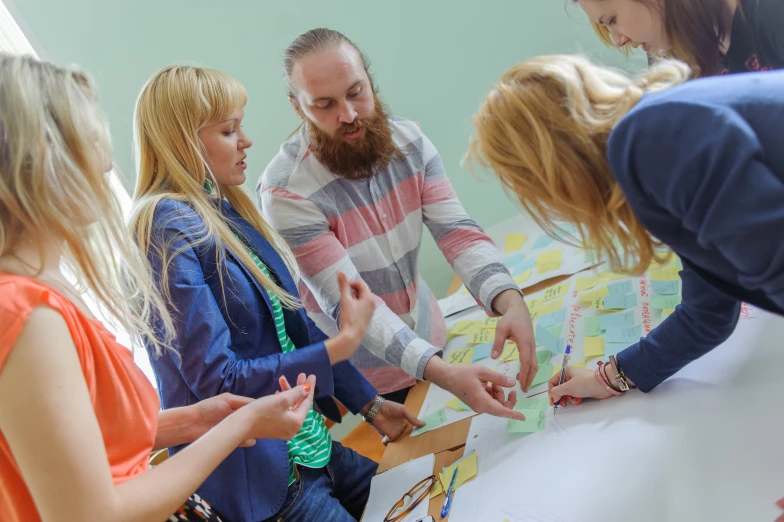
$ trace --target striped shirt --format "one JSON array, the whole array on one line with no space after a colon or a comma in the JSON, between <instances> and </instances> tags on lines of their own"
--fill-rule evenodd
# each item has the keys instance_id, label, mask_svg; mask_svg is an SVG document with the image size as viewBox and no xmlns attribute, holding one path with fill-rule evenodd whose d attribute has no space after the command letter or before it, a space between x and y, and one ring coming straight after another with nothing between
<instances>
[{"instance_id":1,"label":"striped shirt","mask_svg":"<svg viewBox=\"0 0 784 522\"><path fill-rule=\"evenodd\" d=\"M318 413L311 407L301 428L293 438L287 442L290 468L289 485L295 483L295 464L311 468L321 468L328 464L331 456L332 440L322 415ZM277 295L268 291L278 338L284 354L297 349L286 332L282 304ZM246 247L248 254L261 271L272 280L270 272L264 263L252 249Z\"/></svg>"},{"instance_id":2,"label":"striped shirt","mask_svg":"<svg viewBox=\"0 0 784 522\"><path fill-rule=\"evenodd\" d=\"M348 180L330 172L312 154L312 141L305 126L283 145L260 179L257 191L260 207L266 219L280 232L295 254L304 282L301 294L306 310L314 322L330 336L337 332L340 296L336 275L341 270L351 279L364 279L376 297L377 307L362 346L350 360L382 394L414 384L414 378L422 378L427 361L443 348L446 338L445 322L434 296L418 275L418 257L423 231L423 224L427 226L445 257L464 282L471 293L490 315L496 315L489 306L495 296L506 289L517 288L493 243L463 209L451 186L437 150L414 122L400 118L390 118L393 140L404 154L368 179Z\"/></svg>"}]
</instances>

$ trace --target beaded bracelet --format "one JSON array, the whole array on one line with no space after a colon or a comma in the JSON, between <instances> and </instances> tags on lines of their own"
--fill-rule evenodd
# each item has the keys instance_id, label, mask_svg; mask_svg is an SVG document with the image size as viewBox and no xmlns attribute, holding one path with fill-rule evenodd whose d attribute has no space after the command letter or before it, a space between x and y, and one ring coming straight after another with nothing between
<instances>
[{"instance_id":1,"label":"beaded bracelet","mask_svg":"<svg viewBox=\"0 0 784 522\"><path fill-rule=\"evenodd\" d=\"M618 396L622 395L622 392L620 392L611 387L609 383L606 379L607 379L602 373L602 368L603 362L599 360L599 365L596 369L595 374L597 380L601 383L603 387L613 395Z\"/></svg>"}]
</instances>

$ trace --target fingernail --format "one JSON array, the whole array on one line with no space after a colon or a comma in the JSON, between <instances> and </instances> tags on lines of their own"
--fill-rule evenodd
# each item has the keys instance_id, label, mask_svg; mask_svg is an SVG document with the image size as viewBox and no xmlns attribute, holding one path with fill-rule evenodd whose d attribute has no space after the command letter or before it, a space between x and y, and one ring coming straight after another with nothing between
<instances>
[{"instance_id":1,"label":"fingernail","mask_svg":"<svg viewBox=\"0 0 784 522\"><path fill-rule=\"evenodd\" d=\"M506 377L506 381L505 379L506 386L513 386L515 382L514 379L510 378L511 377Z\"/></svg>"},{"instance_id":2,"label":"fingernail","mask_svg":"<svg viewBox=\"0 0 784 522\"><path fill-rule=\"evenodd\" d=\"M784 509L784 497L780 499L776 502L776 504L779 508Z\"/></svg>"},{"instance_id":3,"label":"fingernail","mask_svg":"<svg viewBox=\"0 0 784 522\"><path fill-rule=\"evenodd\" d=\"M304 383L303 388L306 392L310 392L311 388L309 384L305 384Z\"/></svg>"},{"instance_id":4,"label":"fingernail","mask_svg":"<svg viewBox=\"0 0 784 522\"><path fill-rule=\"evenodd\" d=\"M552 405L554 404L554 400L551 396L550 398L550 404Z\"/></svg>"}]
</instances>

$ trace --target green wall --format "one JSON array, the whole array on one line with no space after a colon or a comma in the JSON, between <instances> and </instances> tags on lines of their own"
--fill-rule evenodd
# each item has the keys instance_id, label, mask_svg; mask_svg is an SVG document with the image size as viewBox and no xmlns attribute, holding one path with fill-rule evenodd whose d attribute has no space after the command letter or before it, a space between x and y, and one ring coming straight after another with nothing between
<instances>
[{"instance_id":1,"label":"green wall","mask_svg":"<svg viewBox=\"0 0 784 522\"><path fill-rule=\"evenodd\" d=\"M470 215L486 228L514 215L517 210L490 176L478 180L459 166L471 133L470 118L495 80L515 62L540 54L582 52L611 65L632 69L645 67L644 56L628 58L599 44L579 7L567 6L567 0L399 0L395 1L291 0L284 2L237 0L228 3L215 0L81 0L75 3L61 0L13 0L11 7L47 58L59 64L78 64L93 74L101 88L103 108L110 119L118 164L130 187L133 177L131 145L133 105L145 80L161 67L174 62L199 64L224 70L244 83L250 93L244 126L255 143L249 151L247 188L252 191L259 175L298 122L287 101L280 68L282 52L295 37L309 29L324 26L344 32L367 53L381 95L394 113L417 121L439 149L453 185ZM428 235L421 254L421 272L439 297L443 296L453 274Z\"/></svg>"}]
</instances>

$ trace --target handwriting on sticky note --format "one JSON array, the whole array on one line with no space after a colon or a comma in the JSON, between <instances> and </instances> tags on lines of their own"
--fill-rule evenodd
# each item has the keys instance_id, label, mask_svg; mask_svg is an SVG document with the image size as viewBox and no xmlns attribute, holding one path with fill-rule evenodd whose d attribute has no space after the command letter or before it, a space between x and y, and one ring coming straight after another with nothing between
<instances>
[{"instance_id":1,"label":"handwriting on sticky note","mask_svg":"<svg viewBox=\"0 0 784 522\"><path fill-rule=\"evenodd\" d=\"M584 336L597 336L602 335L603 331L600 325L600 317L584 317Z\"/></svg>"},{"instance_id":2,"label":"handwriting on sticky note","mask_svg":"<svg viewBox=\"0 0 784 522\"><path fill-rule=\"evenodd\" d=\"M651 281L652 290L657 293L663 295L674 295L680 293L681 280L672 280L670 281Z\"/></svg>"},{"instance_id":3,"label":"handwriting on sticky note","mask_svg":"<svg viewBox=\"0 0 784 522\"><path fill-rule=\"evenodd\" d=\"M469 364L472 360L474 348L466 348L466 349L456 350L452 350L448 355L447 359L447 363L454 365L464 365Z\"/></svg>"},{"instance_id":4,"label":"handwriting on sticky note","mask_svg":"<svg viewBox=\"0 0 784 522\"><path fill-rule=\"evenodd\" d=\"M607 285L609 295L614 296L618 296L626 294L632 292L632 280L626 280L624 281L620 281L615 283L611 283Z\"/></svg>"},{"instance_id":5,"label":"handwriting on sticky note","mask_svg":"<svg viewBox=\"0 0 784 522\"><path fill-rule=\"evenodd\" d=\"M608 310L613 309L627 309L638 305L637 295L632 293L622 295L610 295L603 298L602 309Z\"/></svg>"},{"instance_id":6,"label":"handwriting on sticky note","mask_svg":"<svg viewBox=\"0 0 784 522\"><path fill-rule=\"evenodd\" d=\"M598 282L597 278L593 276L588 277L580 277L576 278L575 289L579 292L594 287Z\"/></svg>"},{"instance_id":7,"label":"handwriting on sticky note","mask_svg":"<svg viewBox=\"0 0 784 522\"><path fill-rule=\"evenodd\" d=\"M488 358L492 352L492 343L484 343L473 347L473 352L471 362L474 362Z\"/></svg>"},{"instance_id":8,"label":"handwriting on sticky note","mask_svg":"<svg viewBox=\"0 0 784 522\"><path fill-rule=\"evenodd\" d=\"M662 269L651 271L650 276L651 281L662 281L675 280L679 279L680 268L673 266Z\"/></svg>"},{"instance_id":9,"label":"handwriting on sticky note","mask_svg":"<svg viewBox=\"0 0 784 522\"><path fill-rule=\"evenodd\" d=\"M568 290L571 282L567 281L559 285L553 286L546 289L542 297L543 301L548 301L556 298L565 296L568 292Z\"/></svg>"},{"instance_id":10,"label":"handwriting on sticky note","mask_svg":"<svg viewBox=\"0 0 784 522\"><path fill-rule=\"evenodd\" d=\"M601 337L584 337L584 354L586 358L591 357L598 357L604 355L604 349L605 339Z\"/></svg>"},{"instance_id":11,"label":"handwriting on sticky note","mask_svg":"<svg viewBox=\"0 0 784 522\"><path fill-rule=\"evenodd\" d=\"M448 335L454 337L454 336L471 335L480 329L480 321L474 320L461 320L456 323L457 324L448 331Z\"/></svg>"},{"instance_id":12,"label":"handwriting on sticky note","mask_svg":"<svg viewBox=\"0 0 784 522\"><path fill-rule=\"evenodd\" d=\"M456 489L463 485L468 480L476 475L478 471L478 461L476 453L472 451L471 453L449 466L442 468L440 475L442 484L450 484L453 472L457 467L457 476L455 482L455 489Z\"/></svg>"},{"instance_id":13,"label":"handwriting on sticky note","mask_svg":"<svg viewBox=\"0 0 784 522\"><path fill-rule=\"evenodd\" d=\"M512 234L508 234L506 237L506 242L505 253L508 253L516 251L522 248L525 243L527 239L526 234L522 233L516 233Z\"/></svg>"},{"instance_id":14,"label":"handwriting on sticky note","mask_svg":"<svg viewBox=\"0 0 784 522\"><path fill-rule=\"evenodd\" d=\"M629 312L607 314L600 316L600 324L601 328L607 330L608 328L625 327L629 327L635 325L634 311L627 311Z\"/></svg>"},{"instance_id":15,"label":"handwriting on sticky note","mask_svg":"<svg viewBox=\"0 0 784 522\"><path fill-rule=\"evenodd\" d=\"M527 282L531 275L531 269L529 269L514 277L514 280L515 284L519 286L524 284Z\"/></svg>"},{"instance_id":16,"label":"handwriting on sticky note","mask_svg":"<svg viewBox=\"0 0 784 522\"><path fill-rule=\"evenodd\" d=\"M454 410L461 411L471 411L471 408L465 404L456 397L454 397L446 403L446 406Z\"/></svg>"},{"instance_id":17,"label":"handwriting on sticky note","mask_svg":"<svg viewBox=\"0 0 784 522\"><path fill-rule=\"evenodd\" d=\"M560 249L538 255L537 260L537 269L539 274L545 273L560 269L562 265L562 254Z\"/></svg>"},{"instance_id":18,"label":"handwriting on sticky note","mask_svg":"<svg viewBox=\"0 0 784 522\"><path fill-rule=\"evenodd\" d=\"M495 336L494 329L481 329L474 333L469 339L469 344L481 344L493 341Z\"/></svg>"},{"instance_id":19,"label":"handwriting on sticky note","mask_svg":"<svg viewBox=\"0 0 784 522\"><path fill-rule=\"evenodd\" d=\"M551 314L558 311L563 308L564 302L564 298L559 298L547 302L541 303L534 307L533 309L529 308L530 315L532 320L545 315Z\"/></svg>"},{"instance_id":20,"label":"handwriting on sticky note","mask_svg":"<svg viewBox=\"0 0 784 522\"><path fill-rule=\"evenodd\" d=\"M443 424L447 421L446 413L444 407L431 413L424 417L420 417L420 420L425 423L424 427L416 429L418 435L419 434L429 431L438 427Z\"/></svg>"},{"instance_id":21,"label":"handwriting on sticky note","mask_svg":"<svg viewBox=\"0 0 784 522\"><path fill-rule=\"evenodd\" d=\"M608 287L603 285L603 286L594 289L581 292L578 295L578 300L586 302L596 301L596 300L610 295Z\"/></svg>"},{"instance_id":22,"label":"handwriting on sticky note","mask_svg":"<svg viewBox=\"0 0 784 522\"><path fill-rule=\"evenodd\" d=\"M681 303L682 297L679 293L675 295L651 295L651 307L657 309L674 309L677 305Z\"/></svg>"},{"instance_id":23,"label":"handwriting on sticky note","mask_svg":"<svg viewBox=\"0 0 784 522\"><path fill-rule=\"evenodd\" d=\"M480 328L483 329L495 329L497 326L500 319L501 318L486 318L480 321Z\"/></svg>"},{"instance_id":24,"label":"handwriting on sticky note","mask_svg":"<svg viewBox=\"0 0 784 522\"><path fill-rule=\"evenodd\" d=\"M607 328L604 337L604 342L617 343L623 343L632 344L640 340L641 334L641 325L636 325L631 327Z\"/></svg>"},{"instance_id":25,"label":"handwriting on sticky note","mask_svg":"<svg viewBox=\"0 0 784 522\"><path fill-rule=\"evenodd\" d=\"M519 359L519 352L518 348L516 344L510 342L505 345L501 355L499 357L500 361L513 361Z\"/></svg>"},{"instance_id":26,"label":"handwriting on sticky note","mask_svg":"<svg viewBox=\"0 0 784 522\"><path fill-rule=\"evenodd\" d=\"M509 419L507 425L507 433L532 433L540 431L545 428L545 421L546 415L545 411L534 409L524 409L522 410L517 410L525 416L525 420L521 421L513 419Z\"/></svg>"}]
</instances>

